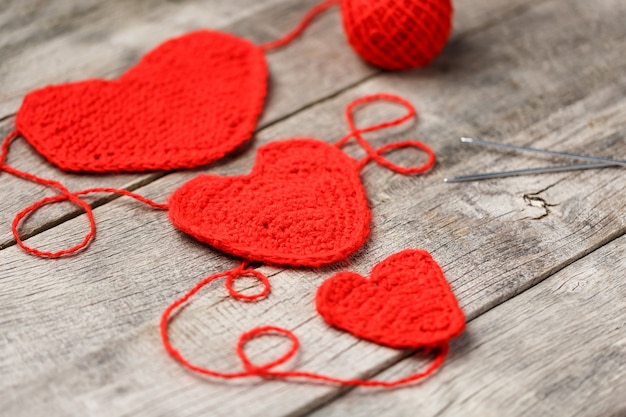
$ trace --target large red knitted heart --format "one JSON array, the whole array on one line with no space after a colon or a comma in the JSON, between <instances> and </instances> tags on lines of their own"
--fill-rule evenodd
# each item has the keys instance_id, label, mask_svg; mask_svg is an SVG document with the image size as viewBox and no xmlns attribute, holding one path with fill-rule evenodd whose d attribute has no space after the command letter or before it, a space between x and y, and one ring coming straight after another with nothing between
<instances>
[{"instance_id":1,"label":"large red knitted heart","mask_svg":"<svg viewBox=\"0 0 626 417\"><path fill-rule=\"evenodd\" d=\"M315 139L292 139L268 144L259 149L256 164L249 175L232 177L204 175L191 180L175 191L168 202L170 219L176 227L215 248L247 259L273 264L297 266L317 266L343 259L363 244L369 232L370 213L366 195L360 180L358 163L336 147Z\"/></svg>"},{"instance_id":2,"label":"large red knitted heart","mask_svg":"<svg viewBox=\"0 0 626 417\"><path fill-rule=\"evenodd\" d=\"M248 41L225 33L210 31L197 31L165 42L144 56L141 61L117 80L111 81L97 79L46 87L32 92L25 97L16 119L17 129L40 154L64 170L91 172L165 170L203 165L220 158L250 137L261 112L266 91L267 77L266 61L262 50Z\"/></svg>"},{"instance_id":3,"label":"large red knitted heart","mask_svg":"<svg viewBox=\"0 0 626 417\"><path fill-rule=\"evenodd\" d=\"M319 313L329 324L349 332L358 337L391 347L404 348L434 347L443 344L453 337L461 333L464 328L464 316L439 266L427 252L422 250L405 250L389 257L374 267L369 280L356 273L341 272L325 281L318 290L316 297L316 306Z\"/></svg>"}]
</instances>

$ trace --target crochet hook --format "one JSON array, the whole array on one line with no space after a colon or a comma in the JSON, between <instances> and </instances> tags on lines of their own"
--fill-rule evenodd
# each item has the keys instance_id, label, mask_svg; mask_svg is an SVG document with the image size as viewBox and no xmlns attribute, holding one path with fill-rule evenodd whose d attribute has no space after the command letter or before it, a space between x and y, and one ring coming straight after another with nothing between
<instances>
[{"instance_id":1,"label":"crochet hook","mask_svg":"<svg viewBox=\"0 0 626 417\"><path fill-rule=\"evenodd\" d=\"M548 154L577 159L581 159L595 161L595 163L553 166L525 169L477 174L448 178L444 178L444 183L461 182L503 177L554 172L560 172L585 169L603 168L614 166L626 166L626 160L619 160L588 155L579 154L527 147L501 143L472 138L467 138L463 137L460 142L467 143L473 143L490 146Z\"/></svg>"}]
</instances>

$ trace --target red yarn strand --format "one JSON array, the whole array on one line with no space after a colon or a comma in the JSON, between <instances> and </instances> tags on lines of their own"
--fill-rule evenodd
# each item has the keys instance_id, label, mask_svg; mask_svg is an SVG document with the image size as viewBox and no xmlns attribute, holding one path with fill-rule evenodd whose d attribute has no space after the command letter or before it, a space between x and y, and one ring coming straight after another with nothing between
<instances>
[{"instance_id":1,"label":"red yarn strand","mask_svg":"<svg viewBox=\"0 0 626 417\"><path fill-rule=\"evenodd\" d=\"M235 350L243 365L246 370L235 372L223 372L196 365L184 357L182 353L174 347L170 339L169 328L173 315L177 309L186 303L206 285L218 279L226 277L226 287L233 298L245 301L254 301L265 297L270 291L269 281L261 272L251 269L246 269L248 263L244 263L228 271L212 275L200 281L188 292L168 306L163 312L160 323L160 332L163 345L167 353L185 368L196 373L211 377L225 379L233 379L251 377L257 377L289 380L293 379L315 381L345 386L356 386L392 388L408 384L426 377L436 371L443 363L448 352L447 342L435 348L437 352L433 362L423 371L412 374L406 377L390 381L362 379L357 378L349 379L338 378L313 372L301 371L277 371L272 369L277 366L282 365L294 357L300 347L299 338L290 330L274 326L264 326L256 327L242 334L237 343ZM250 340L267 335L278 335L288 338L291 342L290 348L276 359L263 364L254 364L245 352L245 346ZM238 293L232 287L234 280L244 276L254 276L263 283L264 289L259 293L249 296Z\"/></svg>"},{"instance_id":2,"label":"red yarn strand","mask_svg":"<svg viewBox=\"0 0 626 417\"><path fill-rule=\"evenodd\" d=\"M89 204L71 194L63 194L45 198L27 207L16 215L12 223L11 229L17 244L26 252L39 257L50 258L56 258L75 253L88 246L95 236L96 228L93 212ZM69 201L81 207L85 212L88 218L89 224L89 231L80 243L70 248L54 252L42 251L29 246L24 243L19 234L18 227L24 218L33 213L43 206L53 203L63 201Z\"/></svg>"},{"instance_id":3,"label":"red yarn strand","mask_svg":"<svg viewBox=\"0 0 626 417\"><path fill-rule=\"evenodd\" d=\"M4 171L14 176L28 180L37 184L57 189L62 194L45 198L32 204L21 211L16 215L12 223L11 229L17 244L28 253L39 257L56 258L76 253L88 246L95 237L96 228L93 210L89 204L78 197L80 196L100 192L113 193L130 197L156 209L167 210L167 205L158 203L127 190L111 188L92 188L76 192L71 192L58 181L43 178L14 168L4 162L8 154L10 143L19 135L16 130L7 135L2 145L0 156L0 171ZM68 201L82 208L87 216L89 224L89 230L80 243L70 248L53 252L40 250L26 245L20 235L18 230L21 223L25 218L44 206L63 201Z\"/></svg>"},{"instance_id":4,"label":"red yarn strand","mask_svg":"<svg viewBox=\"0 0 626 417\"><path fill-rule=\"evenodd\" d=\"M20 135L16 129L6 136L2 144L0 156L0 171L4 171L16 177L22 178L41 185L52 187L57 189L62 193L70 193L67 188L57 181L43 178L34 175L14 168L4 163L7 158L11 142Z\"/></svg>"},{"instance_id":5,"label":"red yarn strand","mask_svg":"<svg viewBox=\"0 0 626 417\"><path fill-rule=\"evenodd\" d=\"M371 380L355 378L353 379L344 379L331 377L321 374L299 371L274 371L265 376L288 379L293 378L299 378L313 380L346 386L378 387L387 388L394 388L409 384L425 378L434 373L444 362L449 350L448 344L444 344L438 348L438 352L435 358L428 368L423 371L412 374L406 377L388 381L372 379Z\"/></svg>"},{"instance_id":6,"label":"red yarn strand","mask_svg":"<svg viewBox=\"0 0 626 417\"><path fill-rule=\"evenodd\" d=\"M171 314L179 307L184 304L193 296L205 286L219 278L226 277L233 277L225 282L229 292L233 298L238 298L237 293L231 285L236 277L251 274L257 275L257 271L252 272L246 269L247 263L243 262L242 264L228 271L212 275L200 281L190 290L180 298L176 300L164 310L160 324L160 330L162 342L167 352L184 367L194 372L208 376L226 379L239 378L254 375L247 371L230 373L217 371L195 365L188 361L170 342L168 330ZM252 301L266 296L270 290L269 282L266 277L263 281L265 287L263 291L253 296L241 297L243 301Z\"/></svg>"},{"instance_id":7,"label":"red yarn strand","mask_svg":"<svg viewBox=\"0 0 626 417\"><path fill-rule=\"evenodd\" d=\"M167 210L167 205L158 203L132 192L123 189L107 188L92 188L72 193L68 192L64 192L60 195L45 198L27 207L17 214L12 223L12 231L17 243L22 249L31 254L39 257L56 258L76 253L88 246L95 237L96 231L95 220L92 207L86 202L81 199L77 196L100 192L114 193L132 198L156 209ZM25 244L21 238L18 230L20 223L29 215L46 205L63 201L69 201L81 207L87 216L89 223L89 231L80 243L70 248L54 252L42 251L31 247Z\"/></svg>"},{"instance_id":8,"label":"red yarn strand","mask_svg":"<svg viewBox=\"0 0 626 417\"><path fill-rule=\"evenodd\" d=\"M161 210L167 210L168 208L167 204L162 203L158 203L154 201L133 192L127 190L105 187L98 187L87 189L73 193L75 196L91 194L92 193L111 193L129 197L134 199L147 205L153 208Z\"/></svg>"},{"instance_id":9,"label":"red yarn strand","mask_svg":"<svg viewBox=\"0 0 626 417\"><path fill-rule=\"evenodd\" d=\"M419 141L409 140L385 145L375 150L370 144L361 134L378 130L389 127L399 125L417 116L415 108L410 102L399 96L387 93L381 93L365 96L357 99L350 103L346 108L346 117L351 132L338 141L335 145L340 148L353 137L367 153L366 157L359 161L359 167L361 168L366 165L369 161L373 160L380 165L386 167L395 172L405 175L411 175L425 172L432 168L436 159L435 155L431 148ZM392 120L361 128L356 128L353 115L355 108L375 101L387 101L397 103L403 105L407 110L406 114ZM413 167L403 167L393 163L382 156L388 151L407 147L411 147L419 149L425 152L428 157L427 161L421 166Z\"/></svg>"},{"instance_id":10,"label":"red yarn strand","mask_svg":"<svg viewBox=\"0 0 626 417\"><path fill-rule=\"evenodd\" d=\"M300 22L293 30L277 40L265 43L259 46L265 51L279 48L288 44L300 36L303 31L308 27L314 18L332 6L339 5L340 0L326 0L314 6L308 11Z\"/></svg>"},{"instance_id":11,"label":"red yarn strand","mask_svg":"<svg viewBox=\"0 0 626 417\"><path fill-rule=\"evenodd\" d=\"M4 167L4 163L6 158L8 154L9 147L12 140L16 138L18 134L17 130L14 130L7 135L3 141L2 145L0 149L0 167Z\"/></svg>"}]
</instances>

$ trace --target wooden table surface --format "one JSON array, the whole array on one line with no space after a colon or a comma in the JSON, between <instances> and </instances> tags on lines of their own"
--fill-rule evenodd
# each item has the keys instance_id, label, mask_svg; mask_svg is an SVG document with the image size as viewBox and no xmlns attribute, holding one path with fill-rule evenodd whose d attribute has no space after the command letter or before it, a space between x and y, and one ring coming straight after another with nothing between
<instances>
[{"instance_id":1,"label":"wooden table surface","mask_svg":"<svg viewBox=\"0 0 626 417\"><path fill-rule=\"evenodd\" d=\"M461 184L443 184L444 177L467 173L520 168L570 162L547 157L459 144L459 136L475 136L509 143L620 158L626 157L626 3L622 0L456 0L453 37L441 55L427 68L404 72L384 72L363 63L345 43L337 9L324 14L293 45L267 54L271 74L268 101L252 142L231 156L201 169L169 173L109 175L74 175L60 172L20 139L12 146L8 163L32 173L59 180L73 191L93 186L122 187L163 202L179 185L202 172L231 175L249 172L260 145L283 138L313 136L332 143L348 132L342 111L352 99L380 91L401 94L418 108L420 123L368 136L377 145L406 138L420 139L432 147L439 158L435 169L426 175L405 177L370 163L362 173L373 214L372 233L366 245L347 261L316 269L258 268L271 278L272 292L266 300L251 304L230 300L222 285L210 285L171 325L176 345L197 363L226 371L242 369L233 349L240 334L257 325L275 325L294 330L302 343L296 359L285 366L343 377L390 379L410 374L424 365L409 352L381 347L328 327L314 310L314 293L323 280L343 269L368 274L373 265L400 249L426 248L441 265L468 319L466 331L451 343L451 353L443 367L427 381L392 390L261 380L222 381L195 376L170 359L162 348L157 326L163 309L204 277L233 267L238 261L174 230L166 215L123 197L91 196L98 227L97 239L81 254L51 261L30 256L17 247L10 231L11 220L20 209L53 192L0 172L0 411L7 416L536 416L626 416L626 231L624 170L615 168L519 177ZM70 1L2 0L0 11L0 134L11 132L23 95L45 85L96 77L114 78L133 65L145 52L172 36L210 26L260 43L272 40L293 27L315 0ZM86 217L69 204L55 204L35 214L20 229L28 244L50 250L77 244L86 231ZM247 352L259 362L286 348L284 339L264 338L251 343ZM359 125L385 120L402 111L391 105L373 105L357 115ZM391 158L407 166L421 161L418 152L396 152Z\"/></svg>"}]
</instances>

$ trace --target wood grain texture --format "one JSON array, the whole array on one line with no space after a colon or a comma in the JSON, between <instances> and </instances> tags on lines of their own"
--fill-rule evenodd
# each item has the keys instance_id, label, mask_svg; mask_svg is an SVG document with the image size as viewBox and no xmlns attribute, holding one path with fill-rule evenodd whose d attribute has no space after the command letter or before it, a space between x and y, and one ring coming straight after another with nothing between
<instances>
[{"instance_id":1,"label":"wood grain texture","mask_svg":"<svg viewBox=\"0 0 626 417\"><path fill-rule=\"evenodd\" d=\"M354 416L444 416L535 416L539 415L596 416L620 416L626 414L626 377L626 282L623 278L626 274L626 237L621 237L504 304L497 307L469 323L465 333L451 345L453 354L438 374L416 387L387 392L357 389L310 415L315 417ZM386 371L379 377L396 378L414 371L415 366L408 359Z\"/></svg>"},{"instance_id":2,"label":"wood grain texture","mask_svg":"<svg viewBox=\"0 0 626 417\"><path fill-rule=\"evenodd\" d=\"M143 195L163 201L181 183L203 171L228 175L249 172L256 147L268 141L297 136L315 136L331 142L347 133L342 108L355 97L384 90L401 94L418 106L420 125L368 136L376 145L415 136L430 144L440 157L436 170L425 177L402 177L371 164L362 173L375 218L370 242L350 260L316 270L260 269L271 276L273 290L268 300L247 305L229 299L220 284L209 286L173 325L173 340L194 361L226 371L240 367L233 350L239 334L258 324L273 324L294 330L303 344L297 359L288 366L345 377L373 375L404 359L406 352L382 348L328 328L313 309L313 294L323 279L342 269L367 274L373 265L397 250L418 246L429 250L442 266L469 319L507 306L512 298L624 233L626 196L620 169L529 177L463 185L442 184L441 179L452 174L557 162L528 156L459 146L456 137L471 134L521 144L614 156L626 153L622 132L626 129L626 64L618 48L625 36L625 5L607 0L590 7L584 1L483 1L456 4L461 27L441 57L430 68L404 73L380 73L367 67L359 77L340 80L323 93L298 98L305 87L291 79L290 59L313 63L339 33L322 29L306 54L296 47L275 53L270 59L285 59L283 70L272 69L274 78L290 78L293 112L271 97L267 111L277 114L258 132L255 142L236 156L208 168L170 174L138 189ZM75 257L51 261L32 258L13 246L1 250L0 301L0 407L11 415L296 415L305 415L344 392L336 387L252 380L232 382L207 380L190 375L163 354L156 327L162 309L204 276L230 268L235 261L175 231L164 214L120 198L95 209L99 237L88 250ZM79 240L85 230L84 215L36 235L28 242L48 249ZM401 110L377 105L358 113L359 126L387 119ZM261 362L285 345L272 338L251 345L249 354ZM389 157L406 165L419 161L419 153L395 153ZM399 392L421 397L422 384ZM454 359L463 356L463 338L453 348ZM415 362L406 359L396 369L404 371ZM516 350L509 350L507 360L517 360ZM471 391L472 380L457 389ZM346 152L359 154L352 145ZM33 170L44 163L33 161ZM436 377L447 374L447 365Z\"/></svg>"},{"instance_id":3,"label":"wood grain texture","mask_svg":"<svg viewBox=\"0 0 626 417\"><path fill-rule=\"evenodd\" d=\"M223 28L250 17L275 4L278 0L263 0L252 2L248 0L238 0L222 2L212 0L163 2L157 5L145 0L129 2L118 0L103 2L88 0L79 2L65 1L10 0L4 1L0 14L0 26L2 34L0 41L0 118L16 112L24 95L32 90L46 85L89 78L103 77L108 78L117 76L134 63L147 51L166 39L194 29L205 27Z\"/></svg>"}]
</instances>

